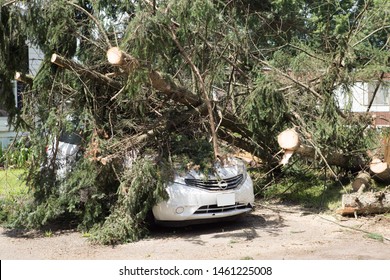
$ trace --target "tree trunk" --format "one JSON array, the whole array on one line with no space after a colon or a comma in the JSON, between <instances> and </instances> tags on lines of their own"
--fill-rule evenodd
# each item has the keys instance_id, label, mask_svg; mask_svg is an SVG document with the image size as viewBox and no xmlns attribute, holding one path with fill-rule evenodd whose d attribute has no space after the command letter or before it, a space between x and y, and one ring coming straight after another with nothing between
<instances>
[{"instance_id":1,"label":"tree trunk","mask_svg":"<svg viewBox=\"0 0 390 280\"><path fill-rule=\"evenodd\" d=\"M33 77L30 75L26 75L20 72L16 72L14 78L17 81L27 84L31 86L33 83Z\"/></svg>"},{"instance_id":2,"label":"tree trunk","mask_svg":"<svg viewBox=\"0 0 390 280\"><path fill-rule=\"evenodd\" d=\"M365 172L359 172L358 174L352 183L352 187L355 192L356 192L362 189L362 187L367 189L368 187L369 189L371 177L369 173Z\"/></svg>"},{"instance_id":3,"label":"tree trunk","mask_svg":"<svg viewBox=\"0 0 390 280\"><path fill-rule=\"evenodd\" d=\"M179 86L171 80L164 78L162 74L157 71L153 70L149 70L149 79L152 87L161 92L176 102L187 106L194 107L198 106L202 103L198 96L197 96L190 91L185 88ZM126 53L122 51L117 47L112 47L107 52L107 58L110 64L117 66L127 73L134 71L138 68L142 67L146 68L146 66L142 66L137 59Z\"/></svg>"},{"instance_id":4,"label":"tree trunk","mask_svg":"<svg viewBox=\"0 0 390 280\"><path fill-rule=\"evenodd\" d=\"M82 65L78 63L60 56L61 55L55 54L53 54L51 58L51 62L59 66L69 70L73 71L82 76L85 76L91 79L100 83L101 84L107 85L114 88L118 90L120 90L122 87L120 83L96 71L88 69Z\"/></svg>"},{"instance_id":5,"label":"tree trunk","mask_svg":"<svg viewBox=\"0 0 390 280\"><path fill-rule=\"evenodd\" d=\"M390 169L387 163L378 158L373 158L370 164L370 169L373 174L373 178L385 182L390 182Z\"/></svg>"},{"instance_id":6,"label":"tree trunk","mask_svg":"<svg viewBox=\"0 0 390 280\"><path fill-rule=\"evenodd\" d=\"M163 78L162 74L152 69L149 73L149 77L152 87L161 92L176 102L191 107L196 107L202 104L200 98L185 88L176 85L173 81Z\"/></svg>"},{"instance_id":7,"label":"tree trunk","mask_svg":"<svg viewBox=\"0 0 390 280\"><path fill-rule=\"evenodd\" d=\"M295 130L291 129L287 129L278 135L278 143L282 149L284 149L286 154L284 159L280 162L285 165L292 154L291 151L300 156L304 158L315 159L317 155L316 150L313 146L303 144L299 144L299 135ZM331 151L324 155L326 162L331 166L337 166L348 169L360 169L358 168L365 165L363 159L359 156L346 156L339 152L335 151Z\"/></svg>"},{"instance_id":8,"label":"tree trunk","mask_svg":"<svg viewBox=\"0 0 390 280\"><path fill-rule=\"evenodd\" d=\"M128 72L132 72L132 71L140 66L140 64L137 59L136 59L130 55L123 52L117 47L112 47L106 52L107 58L110 64L117 66L119 66L124 70Z\"/></svg>"},{"instance_id":9,"label":"tree trunk","mask_svg":"<svg viewBox=\"0 0 390 280\"><path fill-rule=\"evenodd\" d=\"M282 132L277 136L277 140L280 147L285 150L294 151L298 148L300 143L299 138L299 134L294 130L296 129L287 129Z\"/></svg>"},{"instance_id":10,"label":"tree trunk","mask_svg":"<svg viewBox=\"0 0 390 280\"><path fill-rule=\"evenodd\" d=\"M343 215L362 214L373 214L386 213L390 211L390 193L382 192L367 192L363 193L359 193L345 194L342 197L342 208L337 211L338 213Z\"/></svg>"}]
</instances>

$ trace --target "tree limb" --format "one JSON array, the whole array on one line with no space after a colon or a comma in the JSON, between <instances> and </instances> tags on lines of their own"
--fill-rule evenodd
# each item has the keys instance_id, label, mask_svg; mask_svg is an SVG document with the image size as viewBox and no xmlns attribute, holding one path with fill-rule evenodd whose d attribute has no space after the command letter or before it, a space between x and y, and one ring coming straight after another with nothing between
<instances>
[{"instance_id":1,"label":"tree limb","mask_svg":"<svg viewBox=\"0 0 390 280\"><path fill-rule=\"evenodd\" d=\"M218 142L216 131L215 121L214 119L212 105L206 90L204 81L199 71L199 70L192 61L191 59L186 52L177 39L175 32L170 28L169 27L170 34L172 39L178 48L179 48L180 52L190 66L192 70L195 74L198 80L203 98L206 104L208 112L210 130L212 138L215 159L219 155Z\"/></svg>"},{"instance_id":2,"label":"tree limb","mask_svg":"<svg viewBox=\"0 0 390 280\"><path fill-rule=\"evenodd\" d=\"M313 95L321 100L323 100L323 98L319 93L314 90L309 86L292 77L280 70L273 66L267 62L255 56L253 56L254 58L255 59L262 64L270 68L279 74L295 83L296 84L304 88L313 94Z\"/></svg>"},{"instance_id":3,"label":"tree limb","mask_svg":"<svg viewBox=\"0 0 390 280\"><path fill-rule=\"evenodd\" d=\"M64 68L75 72L80 75L85 76L91 79L107 85L118 90L122 88L121 84L118 82L96 71L92 70L91 70L76 62L69 59L67 59L57 54L53 54L51 58L51 62L59 66Z\"/></svg>"}]
</instances>

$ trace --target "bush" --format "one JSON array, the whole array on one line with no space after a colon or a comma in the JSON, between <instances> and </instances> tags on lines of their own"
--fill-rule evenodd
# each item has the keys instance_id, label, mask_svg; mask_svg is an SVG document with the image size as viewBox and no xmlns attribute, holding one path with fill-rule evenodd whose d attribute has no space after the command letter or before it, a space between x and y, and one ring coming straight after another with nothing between
<instances>
[{"instance_id":1,"label":"bush","mask_svg":"<svg viewBox=\"0 0 390 280\"><path fill-rule=\"evenodd\" d=\"M31 157L31 148L29 147L28 138L22 137L18 141L14 142L6 151L1 145L0 148L0 166L10 167L17 168L27 168L29 164L29 160Z\"/></svg>"}]
</instances>

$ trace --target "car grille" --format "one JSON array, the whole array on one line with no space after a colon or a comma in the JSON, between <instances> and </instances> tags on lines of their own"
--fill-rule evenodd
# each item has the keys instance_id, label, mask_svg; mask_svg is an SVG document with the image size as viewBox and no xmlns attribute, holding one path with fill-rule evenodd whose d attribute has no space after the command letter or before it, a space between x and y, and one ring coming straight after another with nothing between
<instances>
[{"instance_id":1,"label":"car grille","mask_svg":"<svg viewBox=\"0 0 390 280\"><path fill-rule=\"evenodd\" d=\"M244 204L236 203L235 205L225 206L209 205L203 206L199 208L198 209L198 210L194 212L194 215L199 214L213 213L217 213L228 212L238 210L250 208L251 210L252 206L249 204Z\"/></svg>"},{"instance_id":2,"label":"car grille","mask_svg":"<svg viewBox=\"0 0 390 280\"><path fill-rule=\"evenodd\" d=\"M242 182L244 177L242 173L233 177L220 180L208 180L194 179L188 178L184 180L187 185L199 187L199 188L208 190L212 191L229 190L237 188Z\"/></svg>"}]
</instances>

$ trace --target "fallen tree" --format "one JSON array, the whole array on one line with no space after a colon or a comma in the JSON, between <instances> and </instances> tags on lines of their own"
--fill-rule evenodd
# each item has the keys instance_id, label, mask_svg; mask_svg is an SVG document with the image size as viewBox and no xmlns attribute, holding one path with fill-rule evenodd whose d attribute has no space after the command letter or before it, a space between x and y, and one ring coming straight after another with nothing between
<instances>
[{"instance_id":1,"label":"fallen tree","mask_svg":"<svg viewBox=\"0 0 390 280\"><path fill-rule=\"evenodd\" d=\"M79 75L86 77L95 81L103 85L107 85L114 88L114 89L119 90L122 88L122 85L118 82L94 70L88 68L76 62L69 59L65 58L58 54L54 53L51 57L51 63L55 64L59 66L75 72Z\"/></svg>"},{"instance_id":2,"label":"fallen tree","mask_svg":"<svg viewBox=\"0 0 390 280\"><path fill-rule=\"evenodd\" d=\"M347 169L354 169L358 170L365 166L365 162L362 154L350 155L346 155L329 147L324 155L321 150L316 147L312 145L306 144L301 144L300 137L299 133L294 129L288 129L281 132L277 137L279 146L283 149L284 155L281 162L283 164L287 164L289 159L294 153L305 159L318 160L323 161L330 166L336 166L341 167Z\"/></svg>"},{"instance_id":3,"label":"fallen tree","mask_svg":"<svg viewBox=\"0 0 390 280\"><path fill-rule=\"evenodd\" d=\"M188 162L199 156L205 163L214 160L210 146L221 140L219 144L243 149L259 157L262 164L259 169L268 183L289 174L279 166L280 148L286 156L282 163L287 165L289 156L309 159L297 167L306 172L305 163L341 167L335 171L360 167L367 147L364 123L341 110L334 93L338 86L350 86L357 75L368 70L384 68L383 59L377 66L379 52L385 58L386 52L378 48L364 59L372 68L366 69L353 45L362 46L378 27L357 29L357 25L367 27L365 19L377 15L361 3L344 8L356 22L348 28L336 28L332 35L318 32L323 27L322 14L316 7L304 4L282 5L280 14L272 13L272 21L264 17L273 7L238 1L226 3L213 1L164 1L120 1L114 6L106 1L71 3L60 1L27 1L23 12L9 20L2 14L12 34L19 32L32 35L31 39L44 53L43 66L34 78L32 90L24 95L24 116L29 126L33 150L28 184L34 191L34 202L28 214L14 217L28 217L30 224L41 225L66 213L74 214L80 222L82 228L87 230L103 221L110 221L106 227L120 236L119 240L136 240L140 235L135 229L142 226L144 215L154 203L144 203L154 192L152 183L162 183L168 173L160 167L175 160ZM74 170L64 182L57 181L49 174L43 174L40 167L48 165L45 149L53 137L57 139L64 132L74 128L69 115L80 121L76 128L82 137L80 152L81 159ZM150 163L149 181L138 185L131 201L141 206L131 213L134 217L138 216L136 226L123 219L129 209L123 200L118 199L118 186L121 181L133 182L132 175L124 179L120 166L127 152L135 150L142 159L151 154L156 155ZM0 69L28 72L7 54L19 47L5 41L0 44ZM286 127L295 127L299 137L294 136L294 130L279 148L275 136ZM329 27L346 20L339 18L336 10L329 19ZM141 167L137 178L142 179L147 172ZM312 38L302 43L291 39L303 37ZM293 15L293 23L286 20L286 15ZM80 201L79 192L89 194ZM12 80L11 76L7 74L1 81ZM1 82L1 92L13 92L4 88ZM289 145L290 137L299 141ZM8 11L13 12L19 8L18 4ZM15 108L12 96L9 108ZM58 193L59 186L66 190ZM310 30L310 34L301 33Z\"/></svg>"},{"instance_id":4,"label":"fallen tree","mask_svg":"<svg viewBox=\"0 0 390 280\"><path fill-rule=\"evenodd\" d=\"M183 122L194 116L196 114L207 117L208 111L207 105L202 99L186 88L178 85L172 80L168 78L164 78L162 74L156 70L150 69L147 65L143 65L134 57L124 52L117 47L109 48L106 54L109 63L122 69L124 73L129 73L142 69L147 69L151 86L156 90L162 93L177 103L188 106L191 110L187 112L178 121ZM238 147L255 154L266 162L272 160L262 146L261 146L254 142L251 138L252 133L247 128L240 120L229 111L223 110L224 111L223 115L215 114L215 122L233 133L227 133L217 129L217 134L226 141L233 143Z\"/></svg>"},{"instance_id":5,"label":"fallen tree","mask_svg":"<svg viewBox=\"0 0 390 280\"><path fill-rule=\"evenodd\" d=\"M345 194L342 197L342 207L336 212L343 215L371 214L387 213L390 212L390 193L386 192L365 192L361 193L357 193Z\"/></svg>"}]
</instances>

